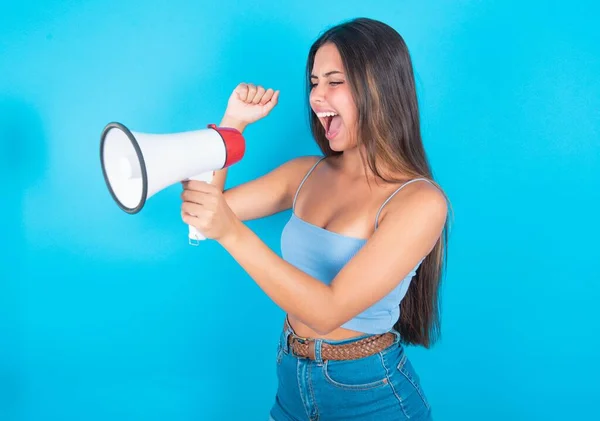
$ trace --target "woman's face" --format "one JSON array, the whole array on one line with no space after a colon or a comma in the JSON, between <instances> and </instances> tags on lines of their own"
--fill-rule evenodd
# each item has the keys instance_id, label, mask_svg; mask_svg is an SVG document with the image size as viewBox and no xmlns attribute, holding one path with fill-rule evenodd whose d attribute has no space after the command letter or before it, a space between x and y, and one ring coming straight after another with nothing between
<instances>
[{"instance_id":1,"label":"woman's face","mask_svg":"<svg viewBox=\"0 0 600 421\"><path fill-rule=\"evenodd\" d=\"M341 57L335 45L331 43L327 43L319 48L315 56L311 77L312 88L310 95L310 104L312 109L316 114L323 125L332 151L342 151L356 146L357 110L346 77Z\"/></svg>"}]
</instances>

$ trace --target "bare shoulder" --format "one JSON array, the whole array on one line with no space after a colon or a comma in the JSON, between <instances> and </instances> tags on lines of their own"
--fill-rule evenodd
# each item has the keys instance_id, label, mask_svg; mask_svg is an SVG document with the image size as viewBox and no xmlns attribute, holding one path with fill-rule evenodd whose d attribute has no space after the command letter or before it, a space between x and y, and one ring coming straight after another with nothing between
<instances>
[{"instance_id":1,"label":"bare shoulder","mask_svg":"<svg viewBox=\"0 0 600 421\"><path fill-rule=\"evenodd\" d=\"M315 164L318 160L322 158L322 156L314 155L315 156L311 155L307 156L303 156L294 158L288 161L284 165L289 167L298 170L306 169L307 170Z\"/></svg>"},{"instance_id":2,"label":"bare shoulder","mask_svg":"<svg viewBox=\"0 0 600 421\"><path fill-rule=\"evenodd\" d=\"M407 222L408 219L419 220L425 220L436 226L443 227L447 217L448 211L448 203L445 193L436 185L424 180L417 180L403 186L390 200L383 210L380 219L380 223L386 218L391 216L395 221L399 218L403 219Z\"/></svg>"},{"instance_id":3,"label":"bare shoulder","mask_svg":"<svg viewBox=\"0 0 600 421\"><path fill-rule=\"evenodd\" d=\"M288 209L292 206L295 191L304 176L319 158L318 156L302 156L285 162L260 177L226 190L224 194L228 204L241 220L249 220L264 217Z\"/></svg>"},{"instance_id":4,"label":"bare shoulder","mask_svg":"<svg viewBox=\"0 0 600 421\"><path fill-rule=\"evenodd\" d=\"M314 165L323 157L320 156L302 156L290 160L284 163L280 168L285 169L286 176L292 186L299 184L304 176L305 176L312 167Z\"/></svg>"}]
</instances>

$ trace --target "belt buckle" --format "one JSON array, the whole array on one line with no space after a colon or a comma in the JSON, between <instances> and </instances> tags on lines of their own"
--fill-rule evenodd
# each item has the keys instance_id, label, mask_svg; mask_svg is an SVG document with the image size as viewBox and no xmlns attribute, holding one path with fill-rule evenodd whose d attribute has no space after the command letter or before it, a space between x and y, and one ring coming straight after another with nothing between
<instances>
[{"instance_id":1,"label":"belt buckle","mask_svg":"<svg viewBox=\"0 0 600 421\"><path fill-rule=\"evenodd\" d=\"M302 357L314 360L316 359L315 350L315 338L302 337L295 334L291 335L291 340L306 345L308 345L308 353L309 355Z\"/></svg>"},{"instance_id":2,"label":"belt buckle","mask_svg":"<svg viewBox=\"0 0 600 421\"><path fill-rule=\"evenodd\" d=\"M311 342L309 341L314 341L314 339L313 338L303 337L300 336L295 334L292 334L292 340L296 340L301 343L304 344Z\"/></svg>"}]
</instances>

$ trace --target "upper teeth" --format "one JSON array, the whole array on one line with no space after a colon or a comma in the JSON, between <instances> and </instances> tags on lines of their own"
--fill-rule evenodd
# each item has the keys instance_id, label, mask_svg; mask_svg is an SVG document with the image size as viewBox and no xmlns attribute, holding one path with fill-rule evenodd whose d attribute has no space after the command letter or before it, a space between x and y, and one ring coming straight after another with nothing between
<instances>
[{"instance_id":1,"label":"upper teeth","mask_svg":"<svg viewBox=\"0 0 600 421\"><path fill-rule=\"evenodd\" d=\"M335 116L338 114L334 112L322 112L320 113L316 113L318 117L330 117Z\"/></svg>"}]
</instances>

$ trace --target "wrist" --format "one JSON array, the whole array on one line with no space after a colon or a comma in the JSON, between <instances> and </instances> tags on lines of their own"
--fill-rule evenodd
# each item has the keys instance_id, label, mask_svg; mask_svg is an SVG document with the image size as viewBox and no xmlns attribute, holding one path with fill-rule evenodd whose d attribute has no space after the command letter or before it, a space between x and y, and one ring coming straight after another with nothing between
<instances>
[{"instance_id":1,"label":"wrist","mask_svg":"<svg viewBox=\"0 0 600 421\"><path fill-rule=\"evenodd\" d=\"M217 240L225 249L228 249L234 245L239 242L244 235L244 233L247 228L243 222L238 219L236 219L232 227L227 234L221 237Z\"/></svg>"},{"instance_id":2,"label":"wrist","mask_svg":"<svg viewBox=\"0 0 600 421\"><path fill-rule=\"evenodd\" d=\"M233 129L237 129L241 134L248 124L247 123L233 117L226 115L224 115L219 126L220 127L235 128Z\"/></svg>"}]
</instances>

